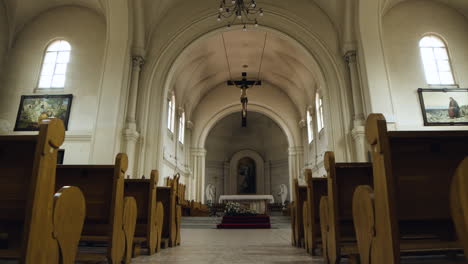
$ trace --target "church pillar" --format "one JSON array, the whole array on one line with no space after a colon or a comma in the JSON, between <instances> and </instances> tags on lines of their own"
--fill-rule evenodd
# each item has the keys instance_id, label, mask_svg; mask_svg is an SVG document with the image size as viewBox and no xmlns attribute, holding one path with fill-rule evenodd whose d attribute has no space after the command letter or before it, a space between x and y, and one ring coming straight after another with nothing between
<instances>
[{"instance_id":1,"label":"church pillar","mask_svg":"<svg viewBox=\"0 0 468 264\"><path fill-rule=\"evenodd\" d=\"M124 128L123 134L125 150L127 154L129 162L128 167L127 174L136 179L135 171L136 157L136 148L139 138L140 134L137 130L136 123L136 107L138 92L139 83L141 68L144 63L144 59L140 56L134 56L132 59L132 69L131 82L129 92L127 112L125 130Z\"/></svg>"},{"instance_id":2,"label":"church pillar","mask_svg":"<svg viewBox=\"0 0 468 264\"><path fill-rule=\"evenodd\" d=\"M205 164L206 150L202 148L193 148L191 151L192 160L193 174L192 191L193 197L191 198L197 201L204 202L205 172Z\"/></svg>"},{"instance_id":3,"label":"church pillar","mask_svg":"<svg viewBox=\"0 0 468 264\"><path fill-rule=\"evenodd\" d=\"M271 168L270 170L271 165L271 161L266 161L264 164L264 184L265 188L264 191L265 193L263 194L271 194L271 189L272 191L271 184Z\"/></svg>"},{"instance_id":4,"label":"church pillar","mask_svg":"<svg viewBox=\"0 0 468 264\"><path fill-rule=\"evenodd\" d=\"M358 162L362 162L367 161L366 149L365 130L364 126L365 122L365 118L364 114L362 93L361 88L361 83L359 78L359 74L356 56L356 51L348 51L345 56L345 59L347 63L349 70L351 86L353 96L354 116L354 125L351 133L354 142L355 150L355 157Z\"/></svg>"},{"instance_id":5,"label":"church pillar","mask_svg":"<svg viewBox=\"0 0 468 264\"><path fill-rule=\"evenodd\" d=\"M297 178L299 180L300 184L301 184L305 183L304 178L301 172L303 167L303 157L304 151L302 147L290 147L288 150L289 169L290 179L290 198L292 201L292 197L293 179Z\"/></svg>"},{"instance_id":6,"label":"church pillar","mask_svg":"<svg viewBox=\"0 0 468 264\"><path fill-rule=\"evenodd\" d=\"M128 74L129 60L128 56L130 48L130 17L128 5L129 0L106 0L107 8L107 44L104 61L101 86L99 91L98 106L94 128L89 163L94 164L112 164L120 148L122 125L124 122L122 113L123 105L122 99L125 94L121 88L123 83L127 83Z\"/></svg>"},{"instance_id":7,"label":"church pillar","mask_svg":"<svg viewBox=\"0 0 468 264\"><path fill-rule=\"evenodd\" d=\"M224 190L223 194L229 194L230 190L230 184L229 186L230 180L229 182L230 176L230 163L227 161L224 162L223 175L223 182Z\"/></svg>"}]
</instances>

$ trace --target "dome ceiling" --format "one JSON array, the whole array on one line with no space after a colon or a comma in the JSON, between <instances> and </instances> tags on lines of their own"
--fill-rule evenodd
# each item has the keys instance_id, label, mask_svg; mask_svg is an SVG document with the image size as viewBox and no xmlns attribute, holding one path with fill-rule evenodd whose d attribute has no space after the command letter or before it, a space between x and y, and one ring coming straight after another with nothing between
<instances>
[{"instance_id":1,"label":"dome ceiling","mask_svg":"<svg viewBox=\"0 0 468 264\"><path fill-rule=\"evenodd\" d=\"M253 80L259 79L280 89L297 105L304 105L306 95L312 93L316 85L314 74L312 57L301 48L274 33L257 30L250 30L245 32L241 30L234 30L221 33L198 42L187 49L181 54L175 71L175 79L174 88L177 98L185 104L194 108L202 97L212 89L224 84L231 79L238 80L242 78L242 72L247 72L248 79ZM261 87L255 87L251 89L261 89Z\"/></svg>"}]
</instances>

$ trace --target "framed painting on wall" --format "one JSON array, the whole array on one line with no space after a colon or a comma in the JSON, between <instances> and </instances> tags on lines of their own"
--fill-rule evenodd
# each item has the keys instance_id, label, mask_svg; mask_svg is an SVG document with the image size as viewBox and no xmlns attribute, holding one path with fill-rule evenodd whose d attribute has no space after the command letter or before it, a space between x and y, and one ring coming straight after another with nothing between
<instances>
[{"instance_id":1,"label":"framed painting on wall","mask_svg":"<svg viewBox=\"0 0 468 264\"><path fill-rule=\"evenodd\" d=\"M16 121L14 131L37 131L38 129L39 122L44 119L53 117L61 119L64 123L66 131L68 128L68 124L73 96L72 94L68 94L64 95L35 95L21 96L21 99Z\"/></svg>"},{"instance_id":2,"label":"framed painting on wall","mask_svg":"<svg viewBox=\"0 0 468 264\"><path fill-rule=\"evenodd\" d=\"M468 89L462 89L458 88L452 89L425 89L419 88L418 92L425 126L445 126L464 125L468 125Z\"/></svg>"}]
</instances>

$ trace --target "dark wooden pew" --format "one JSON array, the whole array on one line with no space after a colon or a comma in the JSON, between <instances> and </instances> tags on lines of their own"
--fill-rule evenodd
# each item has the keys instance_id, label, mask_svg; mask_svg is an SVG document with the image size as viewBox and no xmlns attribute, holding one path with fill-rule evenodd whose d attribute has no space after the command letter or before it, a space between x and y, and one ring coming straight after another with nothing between
<instances>
[{"instance_id":1,"label":"dark wooden pew","mask_svg":"<svg viewBox=\"0 0 468 264\"><path fill-rule=\"evenodd\" d=\"M307 201L304 202L304 208L303 212L304 222L305 241L307 252L313 255L316 255L316 251L322 248L322 241L321 234L319 209L320 201L321 197L327 194L327 182L326 178L312 178L312 170L308 169L305 172L307 187Z\"/></svg>"},{"instance_id":2,"label":"dark wooden pew","mask_svg":"<svg viewBox=\"0 0 468 264\"><path fill-rule=\"evenodd\" d=\"M159 175L157 170L153 170L151 173L150 179L125 179L125 196L130 197L134 197L136 200L138 213L134 241L134 247L133 251L134 257L138 255L142 246L148 248L148 252L151 256L156 252L160 251L162 229L163 225L163 217L164 211L162 203L157 201L157 186Z\"/></svg>"},{"instance_id":3,"label":"dark wooden pew","mask_svg":"<svg viewBox=\"0 0 468 264\"><path fill-rule=\"evenodd\" d=\"M353 212L361 263L400 263L400 255L415 254L434 254L439 253L448 254L461 249L461 245L458 241L450 211L450 186L457 167L468 154L468 131L387 131L387 125L383 115L373 114L368 117L366 128L366 137L372 149L374 187L366 186L360 186L356 189L353 200Z\"/></svg>"},{"instance_id":4,"label":"dark wooden pew","mask_svg":"<svg viewBox=\"0 0 468 264\"><path fill-rule=\"evenodd\" d=\"M177 197L178 175L172 180L165 183L171 186L163 187L157 187L157 200L163 204L164 210L164 217L162 235L162 242L163 248L168 247L174 247L180 244L180 224L182 211L181 206L177 206Z\"/></svg>"},{"instance_id":5,"label":"dark wooden pew","mask_svg":"<svg viewBox=\"0 0 468 264\"><path fill-rule=\"evenodd\" d=\"M98 262L107 260L113 264L119 264L123 261L130 263L132 252L137 213L137 207L135 198L131 197L124 197L124 178L128 165L127 154L118 154L113 165L63 165L57 166L57 176L56 187L59 188L63 186L70 185L78 186L83 192L86 199L86 216L81 239L82 242L86 242L105 243L106 251L103 255L101 252L86 252L80 251L78 257L79 261L93 261Z\"/></svg>"},{"instance_id":6,"label":"dark wooden pew","mask_svg":"<svg viewBox=\"0 0 468 264\"><path fill-rule=\"evenodd\" d=\"M324 243L323 248L323 253L326 263L340 263L341 256L345 256L353 263L358 263L358 252L353 220L352 207L352 200L355 189L360 185L366 185L373 186L372 163L335 163L334 152L326 152L324 158L324 165L327 172L327 181L328 195L322 198L321 212L323 224L322 225L322 235Z\"/></svg>"},{"instance_id":7,"label":"dark wooden pew","mask_svg":"<svg viewBox=\"0 0 468 264\"><path fill-rule=\"evenodd\" d=\"M458 236L463 246L465 255L468 261L468 156L459 166L456 171L454 177L452 181L451 190L451 207L452 217L455 224Z\"/></svg>"},{"instance_id":8,"label":"dark wooden pew","mask_svg":"<svg viewBox=\"0 0 468 264\"><path fill-rule=\"evenodd\" d=\"M293 195L294 199L293 214L292 221L294 221L293 228L294 233L292 242L294 246L299 247L305 248L305 243L304 220L304 202L307 201L307 186L300 186L297 179L293 179Z\"/></svg>"},{"instance_id":9,"label":"dark wooden pew","mask_svg":"<svg viewBox=\"0 0 468 264\"><path fill-rule=\"evenodd\" d=\"M55 192L55 186L57 153L64 140L65 132L63 123L58 119L42 120L39 126L39 134L32 136L0 136L0 258L10 258L19 259L20 263L35 264L74 263L79 239L83 225L85 213L85 201L83 195L77 187L64 187Z\"/></svg>"}]
</instances>

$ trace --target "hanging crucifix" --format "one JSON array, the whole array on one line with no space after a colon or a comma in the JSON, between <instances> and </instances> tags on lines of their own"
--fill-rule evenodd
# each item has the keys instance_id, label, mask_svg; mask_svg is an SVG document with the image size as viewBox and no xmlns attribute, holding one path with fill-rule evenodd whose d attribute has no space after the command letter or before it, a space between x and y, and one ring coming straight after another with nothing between
<instances>
[{"instance_id":1,"label":"hanging crucifix","mask_svg":"<svg viewBox=\"0 0 468 264\"><path fill-rule=\"evenodd\" d=\"M242 121L242 127L247 127L247 106L248 104L247 89L255 85L260 85L263 83L260 81L251 81L247 80L247 73L243 71L242 76L242 80L238 81L228 81L228 85L235 85L235 86L240 88L241 90L241 95L240 100L242 107L241 115Z\"/></svg>"}]
</instances>

